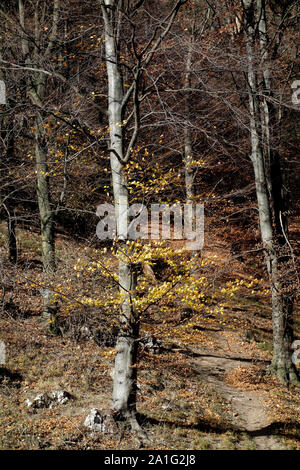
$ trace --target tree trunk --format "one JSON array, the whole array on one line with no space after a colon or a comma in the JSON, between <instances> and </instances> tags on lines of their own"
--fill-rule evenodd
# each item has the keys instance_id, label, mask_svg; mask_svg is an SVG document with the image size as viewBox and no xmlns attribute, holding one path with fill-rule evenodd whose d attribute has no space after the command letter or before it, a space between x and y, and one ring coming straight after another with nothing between
<instances>
[{"instance_id":1,"label":"tree trunk","mask_svg":"<svg viewBox=\"0 0 300 470\"><path fill-rule=\"evenodd\" d=\"M286 384L299 384L296 370L292 362L291 345L293 338L292 318L293 304L293 295L286 289L284 272L287 268L288 256L282 256L282 244L284 227L279 223L282 206L281 170L277 160L276 166L272 160L273 151L270 144L270 121L269 108L267 102L263 103L263 114L261 110L257 82L257 74L254 68L255 26L255 16L246 15L246 30L247 34L246 43L248 59L248 77L251 145L251 158L254 169L261 235L271 287L272 299L273 345L273 358L270 370L282 382ZM260 24L265 17L263 12L264 4L261 0L257 0L256 7L256 13L258 18L260 34L266 35L266 24ZM264 74L265 84L269 90L270 82L270 74L266 69ZM243 4L251 8L253 13L253 1L248 1ZM261 38L260 47L265 42ZM262 59L267 58L263 52ZM250 17L254 23L249 22Z\"/></svg>"},{"instance_id":2,"label":"tree trunk","mask_svg":"<svg viewBox=\"0 0 300 470\"><path fill-rule=\"evenodd\" d=\"M262 153L258 151L253 161L256 185L261 234L269 277L271 285L272 299L273 348L273 357L270 371L277 376L280 381L287 384L298 384L297 372L292 362L291 347L293 340L292 316L293 310L293 299L291 294L286 291L284 276L284 272L286 269L286 260L280 252L280 245L276 244L274 237L270 207L268 196L267 185L262 158Z\"/></svg>"},{"instance_id":3,"label":"tree trunk","mask_svg":"<svg viewBox=\"0 0 300 470\"><path fill-rule=\"evenodd\" d=\"M116 40L113 29L113 19L118 14L113 8L115 4L114 0L106 0L102 6L103 17L105 24L105 35L106 63L108 79L108 113L110 132L110 158L117 227L116 233L119 252L127 252L128 200L128 191L127 184L123 169L124 153L124 143L122 123L123 119L122 112L123 86L120 71ZM139 429L136 417L136 394L137 372L136 366L139 329L139 316L135 313L132 301L135 294L137 274L133 267L125 261L119 260L119 280L120 290L123 300L120 317L120 328L117 340L114 373L112 404L112 408L117 418L124 418L130 422L133 429Z\"/></svg>"},{"instance_id":4,"label":"tree trunk","mask_svg":"<svg viewBox=\"0 0 300 470\"><path fill-rule=\"evenodd\" d=\"M8 249L9 259L11 263L16 264L17 260L17 249L16 228L16 223L15 214L14 210L12 214L11 211L8 215L8 222L7 220L8 228Z\"/></svg>"},{"instance_id":5,"label":"tree trunk","mask_svg":"<svg viewBox=\"0 0 300 470\"><path fill-rule=\"evenodd\" d=\"M8 174L10 169L13 167L15 154L15 138L13 121L9 113L5 114L5 110L0 119L1 140L5 143L3 152L2 150L0 167L3 174ZM17 250L16 227L15 211L13 205L10 200L10 192L14 190L14 186L13 182L5 185L5 189L1 195L1 200L4 199L4 202L1 201L7 214L8 242L8 259L15 265L17 261ZM0 68L0 79L5 81L5 77L4 73ZM5 109L9 110L10 105L8 97L6 100ZM0 52L0 59L1 57L1 50Z\"/></svg>"},{"instance_id":6,"label":"tree trunk","mask_svg":"<svg viewBox=\"0 0 300 470\"><path fill-rule=\"evenodd\" d=\"M37 74L35 73L27 79L27 91L33 105L36 106L35 129L35 149L37 180L37 194L41 225L41 242L43 266L45 272L50 273L55 270L54 229L53 213L51 207L47 155L48 151L47 147L42 108L43 109L46 86L46 75L42 73ZM38 55L39 34L38 10L39 6L37 3L34 17L36 37L34 43L34 51L30 50L28 38L26 34L25 15L25 10L23 0L18 0L20 24L24 32L22 39L22 48L25 64L32 67L31 54ZM56 38L59 15L59 0L54 0L53 5L53 21L51 33L48 44L44 51L44 58L48 58L53 48L55 38Z\"/></svg>"},{"instance_id":7,"label":"tree trunk","mask_svg":"<svg viewBox=\"0 0 300 470\"><path fill-rule=\"evenodd\" d=\"M43 128L43 120L40 112L37 112L35 138L35 152L36 160L37 182L37 194L40 217L41 225L41 239L42 257L44 272L49 273L55 271L55 250L53 213L51 205L48 170L47 159L47 146Z\"/></svg>"},{"instance_id":8,"label":"tree trunk","mask_svg":"<svg viewBox=\"0 0 300 470\"><path fill-rule=\"evenodd\" d=\"M139 317L135 312L132 302L136 286L136 272L132 271L128 263L120 261L119 270L119 281L124 298L122 308L120 319L120 330L117 341L114 374L113 401L112 408L116 414L129 420L133 428L136 428L136 406L137 366L136 368L139 331Z\"/></svg>"},{"instance_id":9,"label":"tree trunk","mask_svg":"<svg viewBox=\"0 0 300 470\"><path fill-rule=\"evenodd\" d=\"M27 93L35 109L35 131L34 135L35 139L36 181L36 186L41 228L41 245L43 269L49 279L56 269L55 255L54 224L53 211L51 205L47 156L48 156L48 150L46 133L44 125L45 112L43 110L47 84L46 75L42 72L33 72L26 80ZM39 2L35 3L34 18L34 26L35 36L29 45L29 35L26 34L25 13L24 0L18 0L19 15L20 24L23 32L21 41L24 64L31 68L43 54L43 60L49 59L57 36L60 0L53 0L52 21L52 26L47 45L41 44L40 39L40 32L42 25L39 24ZM57 333L56 322L56 317L57 305L52 301L49 289L45 289L41 291L43 303L42 322L46 322L46 327L49 332L53 333Z\"/></svg>"},{"instance_id":10,"label":"tree trunk","mask_svg":"<svg viewBox=\"0 0 300 470\"><path fill-rule=\"evenodd\" d=\"M194 194L193 181L194 181L193 160L192 138L190 124L190 108L191 104L190 102L191 74L192 48L192 39L190 39L188 46L188 50L186 58L184 87L185 93L185 114L184 137L184 163L185 177L186 199L186 203L192 203Z\"/></svg>"},{"instance_id":11,"label":"tree trunk","mask_svg":"<svg viewBox=\"0 0 300 470\"><path fill-rule=\"evenodd\" d=\"M128 238L128 210L129 202L128 187L124 172L124 166L128 161L137 138L140 124L139 105L139 80L163 40L168 33L175 19L179 9L188 0L177 0L160 31L156 29L151 40L142 53L137 53L137 47L133 47L136 63L133 69L133 80L126 92L124 92L121 73L121 64L119 55L120 37L123 15L130 18L130 13L136 12L144 3L139 1L131 10L130 6L116 0L105 0L100 2L105 28L105 48L108 83L108 115L110 134L109 144L110 160L117 227L117 241L119 254L123 255L119 263L119 277L120 293L123 298L120 316L120 328L116 348L112 403L112 409L116 417L124 418L130 422L132 428L137 431L142 442L148 440L145 434L141 429L136 418L137 354L140 319L133 302L136 290L137 272L137 266L126 261L130 253L130 249L126 242ZM129 97L132 98L130 113L134 120L133 130L125 151L124 125L124 116L125 110L129 103ZM133 32L132 45L135 38Z\"/></svg>"}]
</instances>

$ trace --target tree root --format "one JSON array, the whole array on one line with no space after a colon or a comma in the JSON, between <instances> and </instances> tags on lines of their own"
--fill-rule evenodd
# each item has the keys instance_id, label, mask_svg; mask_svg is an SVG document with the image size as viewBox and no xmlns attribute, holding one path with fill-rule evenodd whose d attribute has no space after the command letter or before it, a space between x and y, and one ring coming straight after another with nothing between
<instances>
[{"instance_id":1,"label":"tree root","mask_svg":"<svg viewBox=\"0 0 300 470\"><path fill-rule=\"evenodd\" d=\"M294 386L300 390L300 378L298 373L296 369L292 363L288 364L280 365L272 362L272 363L269 367L268 372L273 376L277 378L280 382L288 387L293 386Z\"/></svg>"},{"instance_id":2,"label":"tree root","mask_svg":"<svg viewBox=\"0 0 300 470\"><path fill-rule=\"evenodd\" d=\"M144 448L145 446L146 448L149 443L149 439L147 434L138 421L137 417L137 413L134 411L125 411L121 413L119 412L112 412L112 415L115 422L117 424L122 421L128 424L133 432L135 433L135 437L139 445L139 448Z\"/></svg>"}]
</instances>

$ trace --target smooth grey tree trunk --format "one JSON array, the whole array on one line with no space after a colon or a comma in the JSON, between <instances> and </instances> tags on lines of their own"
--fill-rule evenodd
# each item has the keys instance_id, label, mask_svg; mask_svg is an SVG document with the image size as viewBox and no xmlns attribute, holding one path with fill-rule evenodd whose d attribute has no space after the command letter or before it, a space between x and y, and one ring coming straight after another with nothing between
<instances>
[{"instance_id":1,"label":"smooth grey tree trunk","mask_svg":"<svg viewBox=\"0 0 300 470\"><path fill-rule=\"evenodd\" d=\"M280 165L276 165L276 175L272 170L272 157L269 106L265 98L261 106L258 92L257 75L254 63L256 41L255 36L255 27L258 23L260 43L263 62L266 58L265 47L266 30L264 4L261 0L254 1L248 0L243 3L249 15L246 19L245 25L247 34L246 42L248 61L248 78L251 146L251 158L254 170L261 235L271 287L272 299L273 347L273 357L270 370L282 382L288 384L299 384L297 373L292 361L291 348L293 337L292 319L293 303L292 295L287 292L283 273L287 266L288 256L282 256L282 233L283 227L278 232L279 224L275 221L280 219L280 212L282 208L277 204L278 198L277 192L282 192L281 183ZM265 64L264 79L264 84L270 91L270 74ZM252 15L256 11L257 19Z\"/></svg>"},{"instance_id":2,"label":"smooth grey tree trunk","mask_svg":"<svg viewBox=\"0 0 300 470\"><path fill-rule=\"evenodd\" d=\"M123 171L124 159L124 147L122 106L123 96L123 86L120 72L115 33L114 32L113 23L116 18L116 11L109 9L115 6L115 0L105 0L102 10L105 24L105 39L106 61L108 81L108 115L110 131L110 159L117 226L116 233L119 252L127 252L128 195L127 182ZM134 267L125 261L119 261L119 280L120 292L123 297L120 319L120 328L117 340L114 373L112 401L112 409L117 417L124 418L129 421L133 429L140 430L136 417L136 398L137 370L136 366L139 330L139 316L135 313L132 301L135 294L137 276Z\"/></svg>"},{"instance_id":3,"label":"smooth grey tree trunk","mask_svg":"<svg viewBox=\"0 0 300 470\"><path fill-rule=\"evenodd\" d=\"M109 146L113 191L117 224L116 231L119 254L123 252L124 256L119 263L119 279L120 293L123 299L120 315L120 328L117 340L114 373L112 400L112 409L116 417L125 418L131 425L132 429L137 431L141 440L146 441L147 437L140 427L136 418L137 356L140 320L139 315L135 310L133 301L135 296L137 277L137 267L126 261L126 256L130 255L126 242L128 238L127 230L128 222L128 209L129 199L127 182L124 173L124 166L128 161L137 138L140 124L139 107L139 76L149 64L154 54L169 31L175 19L179 9L187 0L177 0L162 26L153 33L152 40L145 47L144 53L136 54L136 64L134 70L132 83L124 93L121 72L121 66L118 54L118 50L122 19L122 13L121 8L125 8L124 3L117 0L105 0L100 2L105 28L105 48L108 83L108 117L110 132ZM129 100L129 96L132 100L131 114L134 120L133 130L125 151L124 127L123 126L124 112ZM136 11L142 6L144 2L139 2L131 7Z\"/></svg>"}]
</instances>

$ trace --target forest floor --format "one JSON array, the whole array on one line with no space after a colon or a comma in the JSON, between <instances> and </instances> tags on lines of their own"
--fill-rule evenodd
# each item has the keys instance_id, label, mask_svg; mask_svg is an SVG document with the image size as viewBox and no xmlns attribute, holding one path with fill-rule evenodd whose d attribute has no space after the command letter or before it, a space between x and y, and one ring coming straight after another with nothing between
<instances>
[{"instance_id":1,"label":"forest floor","mask_svg":"<svg viewBox=\"0 0 300 470\"><path fill-rule=\"evenodd\" d=\"M197 349L193 351L194 363L192 366L200 376L230 404L231 422L235 429L241 432L246 432L251 437L254 450L282 450L286 449L285 444L272 434L271 420L267 410L268 407L266 397L262 391L258 390L247 390L247 382L240 385L239 381L235 387L233 378L242 373L246 375L256 374L256 380L253 381L259 384L259 369L253 371L253 357L244 353L244 349L239 346L237 341L230 346L223 336L216 332L215 341L219 346L211 351L203 349ZM227 379L231 377L231 381Z\"/></svg>"},{"instance_id":2,"label":"forest floor","mask_svg":"<svg viewBox=\"0 0 300 470\"><path fill-rule=\"evenodd\" d=\"M257 296L245 298L236 294L227 304L222 322L217 314L198 320L189 326L190 319L177 322L170 321L168 335L161 335L162 347L157 353L141 348L138 366L138 411L141 422L148 435L150 449L233 450L249 450L300 449L300 393L295 388L288 389L267 373L272 351L272 326L269 306ZM7 280L14 277L7 266L6 299L13 299L0 313L0 339L6 344L6 363L0 367L0 449L136 449L139 445L133 433L123 424L115 435L103 434L90 431L83 425L85 418L91 409L105 410L109 408L112 389L111 373L113 368L114 349L113 345L97 344L93 339L76 337L68 332L58 337L47 333L41 321L41 301L38 289L33 286L42 277L40 265L32 261L39 258L37 238L26 232L23 241L22 275L33 281L28 287L15 283L9 284ZM26 400L34 398L37 394L54 390L66 390L72 397L66 404L48 408L32 409L27 406ZM67 259L70 267L82 253L77 244L61 237L57 243L59 257ZM57 273L57 282L78 282L73 269ZM142 325L142 331L153 333L160 331L160 325L149 323L146 318ZM235 278L239 273L244 273L244 266L238 263L232 267L231 277ZM299 336L299 318L296 314L296 340ZM224 255L220 250L218 260Z\"/></svg>"}]
</instances>

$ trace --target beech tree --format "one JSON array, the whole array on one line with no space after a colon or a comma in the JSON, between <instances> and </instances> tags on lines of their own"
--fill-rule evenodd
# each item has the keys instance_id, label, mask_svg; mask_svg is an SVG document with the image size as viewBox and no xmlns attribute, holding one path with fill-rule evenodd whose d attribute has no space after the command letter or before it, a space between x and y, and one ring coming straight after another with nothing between
<instances>
[{"instance_id":1,"label":"beech tree","mask_svg":"<svg viewBox=\"0 0 300 470\"><path fill-rule=\"evenodd\" d=\"M16 218L13 198L12 194L14 190L12 182L7 177L7 175L14 164L15 156L15 147L14 143L15 139L15 130L12 115L9 111L10 106L8 96L7 99L7 104L3 105L4 110L0 118L0 129L1 141L3 149L3 152L1 160L1 176L3 183L0 203L5 212L7 221L8 237L8 258L14 265L17 261L17 251L16 228ZM5 75L0 69L0 77L5 83Z\"/></svg>"},{"instance_id":2,"label":"beech tree","mask_svg":"<svg viewBox=\"0 0 300 470\"><path fill-rule=\"evenodd\" d=\"M299 385L299 379L291 355L291 345L293 341L293 312L294 290L289 273L292 262L292 255L288 237L287 210L283 171L278 145L279 130L278 115L274 101L272 82L272 74L269 62L270 55L275 54L279 46L278 41L270 42L268 33L266 1L262 0L248 0L242 2L244 13L244 22L248 63L249 116L250 120L251 158L254 170L261 235L272 292L273 344L273 358L271 366L272 373L278 377L280 381ZM285 21L288 17L288 11L294 2L283 2L279 30L283 30Z\"/></svg>"},{"instance_id":3,"label":"beech tree","mask_svg":"<svg viewBox=\"0 0 300 470\"><path fill-rule=\"evenodd\" d=\"M5 95L1 97L3 101L1 105L0 124L0 135L2 151L0 167L2 184L0 204L4 210L7 221L8 237L8 258L14 265L17 261L16 222L14 192L14 185L9 176L11 169L16 165L15 156L15 130L13 114L13 102L11 94L16 91L16 86L8 87L7 72L4 64L0 71L0 79L5 88L1 87L1 92ZM4 41L4 33L6 30L6 19L0 15L0 21L2 34L0 40L0 61L3 59L4 52L7 48Z\"/></svg>"},{"instance_id":4,"label":"beech tree","mask_svg":"<svg viewBox=\"0 0 300 470\"><path fill-rule=\"evenodd\" d=\"M105 28L105 46L108 87L108 102L109 146L113 191L117 223L116 236L118 247L125 257L130 255L127 245L128 209L129 205L128 186L124 172L124 167L130 158L132 149L138 136L140 124L140 104L143 99L143 91L141 87L141 81L143 70L147 69L155 53L160 46L173 24L180 7L187 1L183 0L175 1L163 19L159 20L148 41L140 44L136 43L137 39L136 33L138 13L142 11L145 1L134 3L115 0L106 0L100 2ZM116 348L112 404L112 408L116 416L126 418L134 430L141 430L136 418L137 354L139 331L139 315L135 312L132 301L135 294L137 278L136 266L127 262L126 258L119 263L119 285L124 298L120 318L120 328ZM131 49L135 62L131 70L131 82L125 85L122 80L121 39L123 24L127 18L131 27ZM132 117L133 124L128 128L128 123ZM147 21L144 14L143 19Z\"/></svg>"},{"instance_id":5,"label":"beech tree","mask_svg":"<svg viewBox=\"0 0 300 470\"><path fill-rule=\"evenodd\" d=\"M193 66L193 55L197 54L199 48L203 47L201 43L203 34L211 23L212 11L210 5L203 6L202 2L194 1L190 6L191 12L186 15L185 22L186 49L184 52L184 61L185 65L183 90L184 88L184 163L186 202L190 203L193 201L195 192L195 172L193 142L193 126L191 119L193 112L193 75L197 75ZM196 88L200 85L197 83Z\"/></svg>"},{"instance_id":6,"label":"beech tree","mask_svg":"<svg viewBox=\"0 0 300 470\"><path fill-rule=\"evenodd\" d=\"M43 266L47 288L40 291L44 300L44 316L51 324L56 312L56 304L51 301L53 290L60 301L62 322L71 324L73 317L83 315L78 329L89 322L107 331L119 317L119 326L115 355L111 409L115 420L127 420L143 441L146 437L138 421L137 401L138 349L141 332L153 331L147 323L183 320L189 314L192 320L187 326L192 337L203 318L222 316L225 308L232 309L235 291L253 287L243 279L224 280L224 266L229 259L212 260L217 256L192 256L168 242L161 249L144 242L130 243L128 231L131 219L139 214L129 211L132 200L151 202L159 195L166 201L206 202L206 209L216 208L217 217L211 219L211 240L219 242L226 229L220 235L217 224L231 213L225 204L235 187L237 196L251 196L251 200L236 203L236 213L251 209L259 218L262 246L253 252L264 253L266 262L254 267L258 271L267 268L272 294L274 352L271 370L282 382L298 384L298 376L291 358L293 335L292 315L295 292L292 274L294 260L288 233L286 186L281 144L281 131L284 124L284 105L278 97L278 77L273 75L272 60L278 56L286 26L295 3L287 0L273 15L264 0L230 0L226 2L198 0L91 0L85 4L71 1L19 0L0 7L0 13L10 26L13 39L6 55L0 57L2 66L14 67L16 78L24 87L22 110L24 121L24 140L15 139L11 104L0 117L1 134L7 165L0 164L2 174L17 164L14 160L15 149L24 157L35 158L29 181L38 194L33 210L40 215ZM77 263L61 261L57 272L54 245L54 218L65 210L76 214L80 197L84 201L79 209L94 218L87 231L90 243L96 251L84 246L84 260L78 257ZM111 182L117 229L111 252L118 257L118 273L106 247L96 244L94 209L97 205L111 197L107 191ZM11 178L0 194L5 200L5 217L8 221L11 260L15 262L16 246L13 209L9 195L15 181ZM68 164L87 151L94 151L93 158L78 160L76 169L68 174ZM153 252L161 262L159 275L150 268ZM54 162L61 171L61 179L49 178ZM230 242L235 242L242 230L232 232ZM255 279L255 295L263 281ZM23 150L33 147L34 157ZM71 181L72 190L68 194L67 181ZM69 270L68 279L63 270L65 265ZM99 276L104 280L99 292ZM232 274L230 265L225 274ZM36 277L30 288L37 285ZM64 207L66 197L70 205Z\"/></svg>"},{"instance_id":7,"label":"beech tree","mask_svg":"<svg viewBox=\"0 0 300 470\"><path fill-rule=\"evenodd\" d=\"M19 8L19 17L23 62L28 69L27 80L27 92L32 104L35 108L35 151L37 178L37 196L39 208L41 225L41 238L42 256L44 271L50 273L55 270L55 254L53 209L51 203L47 155L48 152L44 118L45 118L44 102L47 91L47 76L50 74L43 70L35 71L37 60L49 61L57 40L59 16L60 0L53 1L52 20L50 27L42 24L45 20L45 7L47 10L47 4L39 5L38 1L34 6L33 11L25 8L23 0L19 0L18 4ZM26 22L29 13L34 15L34 23L29 31ZM40 31L42 27L51 30L46 43Z\"/></svg>"}]
</instances>

